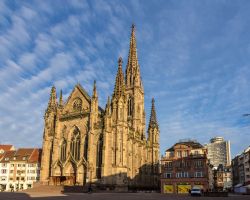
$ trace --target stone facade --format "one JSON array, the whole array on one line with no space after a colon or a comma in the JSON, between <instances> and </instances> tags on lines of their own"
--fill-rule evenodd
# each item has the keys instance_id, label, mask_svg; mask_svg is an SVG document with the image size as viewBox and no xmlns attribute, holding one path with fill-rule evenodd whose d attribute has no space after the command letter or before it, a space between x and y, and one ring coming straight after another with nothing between
<instances>
[{"instance_id":1,"label":"stone facade","mask_svg":"<svg viewBox=\"0 0 250 200\"><path fill-rule=\"evenodd\" d=\"M45 113L45 123L43 139L43 150L41 168L41 180L43 184L60 185L92 185L98 187L108 187L119 190L126 190L130 187L134 188L157 187L158 183L159 165L159 127L156 118L156 114L153 99L152 104L149 126L147 131L148 137L145 134L145 123L144 92L137 55L135 32L135 27L133 24L131 34L128 60L124 77L122 66L122 57L118 61L118 67L114 90L112 97L108 99L105 110L98 106L97 84L94 81L93 93L90 97L80 84L76 85L65 103L63 102L62 91L58 102L56 95L56 88L52 87L51 93L47 109Z\"/></svg>"}]
</instances>

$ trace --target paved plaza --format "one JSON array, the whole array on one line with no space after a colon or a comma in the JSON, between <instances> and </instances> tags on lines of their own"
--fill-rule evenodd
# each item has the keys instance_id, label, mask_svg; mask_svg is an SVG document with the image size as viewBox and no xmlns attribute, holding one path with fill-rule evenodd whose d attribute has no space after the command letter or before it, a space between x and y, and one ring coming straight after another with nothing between
<instances>
[{"instance_id":1,"label":"paved plaza","mask_svg":"<svg viewBox=\"0 0 250 200\"><path fill-rule=\"evenodd\" d=\"M242 195L231 195L228 197L192 197L185 195L165 195L157 193L96 193L88 194L84 193L68 194L52 194L38 193L34 194L18 193L13 193L4 192L0 193L0 200L32 200L30 199L37 200L94 200L98 199L105 200L145 200L180 200L189 200L193 199L208 200L214 199L223 200L225 199L230 200L249 200L250 196Z\"/></svg>"}]
</instances>

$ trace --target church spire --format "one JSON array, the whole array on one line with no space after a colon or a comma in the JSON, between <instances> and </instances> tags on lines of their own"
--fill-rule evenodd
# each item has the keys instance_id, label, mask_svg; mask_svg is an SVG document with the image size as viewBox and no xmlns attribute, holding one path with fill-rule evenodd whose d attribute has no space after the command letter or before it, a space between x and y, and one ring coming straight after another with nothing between
<instances>
[{"instance_id":1,"label":"church spire","mask_svg":"<svg viewBox=\"0 0 250 200\"><path fill-rule=\"evenodd\" d=\"M155 101L153 97L152 99L152 104L150 118L149 125L149 129L152 128L157 128L158 130L158 124L156 116L155 105L154 106Z\"/></svg>"},{"instance_id":2,"label":"church spire","mask_svg":"<svg viewBox=\"0 0 250 200\"><path fill-rule=\"evenodd\" d=\"M114 92L113 96L117 96L119 97L123 94L124 94L125 87L124 78L123 72L122 69L122 64L123 62L121 57L119 57L118 64L118 69L116 79L115 85Z\"/></svg>"},{"instance_id":3,"label":"church spire","mask_svg":"<svg viewBox=\"0 0 250 200\"><path fill-rule=\"evenodd\" d=\"M132 26L130 41L130 45L129 49L128 60L126 70L126 75L125 79L126 81L126 85L129 87L133 87L134 85L134 81L135 77L139 77L140 80L140 70L138 62L137 52L136 41L135 30L135 26L133 23Z\"/></svg>"},{"instance_id":4,"label":"church spire","mask_svg":"<svg viewBox=\"0 0 250 200\"><path fill-rule=\"evenodd\" d=\"M108 95L108 98L105 110L106 114L110 114L110 109L111 105L110 98Z\"/></svg>"}]
</instances>

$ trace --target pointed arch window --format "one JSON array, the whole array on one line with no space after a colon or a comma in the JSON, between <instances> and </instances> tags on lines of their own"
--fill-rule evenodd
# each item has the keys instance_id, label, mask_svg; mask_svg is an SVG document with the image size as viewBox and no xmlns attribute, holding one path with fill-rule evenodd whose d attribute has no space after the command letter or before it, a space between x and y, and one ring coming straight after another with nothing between
<instances>
[{"instance_id":1,"label":"pointed arch window","mask_svg":"<svg viewBox=\"0 0 250 200\"><path fill-rule=\"evenodd\" d=\"M76 128L73 133L73 137L72 135L70 150L72 155L75 160L78 161L80 160L80 133L79 129Z\"/></svg>"},{"instance_id":2,"label":"pointed arch window","mask_svg":"<svg viewBox=\"0 0 250 200\"><path fill-rule=\"evenodd\" d=\"M128 116L132 116L133 110L133 104L132 99L133 98L129 97L128 102Z\"/></svg>"},{"instance_id":3,"label":"pointed arch window","mask_svg":"<svg viewBox=\"0 0 250 200\"><path fill-rule=\"evenodd\" d=\"M87 160L88 146L88 135L86 135L84 143L84 157L87 162Z\"/></svg>"},{"instance_id":4,"label":"pointed arch window","mask_svg":"<svg viewBox=\"0 0 250 200\"><path fill-rule=\"evenodd\" d=\"M97 173L97 178L101 178L101 172L102 162L102 158L103 142L103 138L101 135L98 141L97 148L97 166L96 170L97 168L97 172L96 175Z\"/></svg>"},{"instance_id":5,"label":"pointed arch window","mask_svg":"<svg viewBox=\"0 0 250 200\"><path fill-rule=\"evenodd\" d=\"M60 155L60 159L63 163L66 159L66 150L67 144L65 139L64 138L61 144Z\"/></svg>"}]
</instances>

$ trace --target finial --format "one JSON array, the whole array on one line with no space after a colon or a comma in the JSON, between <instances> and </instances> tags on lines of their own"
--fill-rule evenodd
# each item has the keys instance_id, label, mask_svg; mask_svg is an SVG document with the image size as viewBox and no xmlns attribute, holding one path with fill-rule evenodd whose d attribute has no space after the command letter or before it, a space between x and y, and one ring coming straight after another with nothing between
<instances>
[{"instance_id":1,"label":"finial","mask_svg":"<svg viewBox=\"0 0 250 200\"><path fill-rule=\"evenodd\" d=\"M135 24L133 22L131 27L133 31L135 28Z\"/></svg>"},{"instance_id":2,"label":"finial","mask_svg":"<svg viewBox=\"0 0 250 200\"><path fill-rule=\"evenodd\" d=\"M110 97L108 95L108 100L106 105L106 109L104 110L106 110L106 114L109 114L110 108Z\"/></svg>"},{"instance_id":3,"label":"finial","mask_svg":"<svg viewBox=\"0 0 250 200\"><path fill-rule=\"evenodd\" d=\"M61 88L60 92L59 105L60 106L64 105L63 104L62 90Z\"/></svg>"},{"instance_id":4,"label":"finial","mask_svg":"<svg viewBox=\"0 0 250 200\"><path fill-rule=\"evenodd\" d=\"M122 58L123 57L119 57L118 61L118 65L121 66L122 66L123 61Z\"/></svg>"},{"instance_id":5,"label":"finial","mask_svg":"<svg viewBox=\"0 0 250 200\"><path fill-rule=\"evenodd\" d=\"M156 112L154 102L155 104L155 100L153 97L152 99L151 114L150 115L149 128L152 127L157 127L158 129L158 124L156 116Z\"/></svg>"},{"instance_id":6,"label":"finial","mask_svg":"<svg viewBox=\"0 0 250 200\"><path fill-rule=\"evenodd\" d=\"M52 109L56 108L57 103L56 90L55 86L53 85L51 89L49 102L48 103L48 108Z\"/></svg>"},{"instance_id":7,"label":"finial","mask_svg":"<svg viewBox=\"0 0 250 200\"><path fill-rule=\"evenodd\" d=\"M96 99L97 95L96 82L96 80L94 80L93 94L93 98L94 96Z\"/></svg>"}]
</instances>

